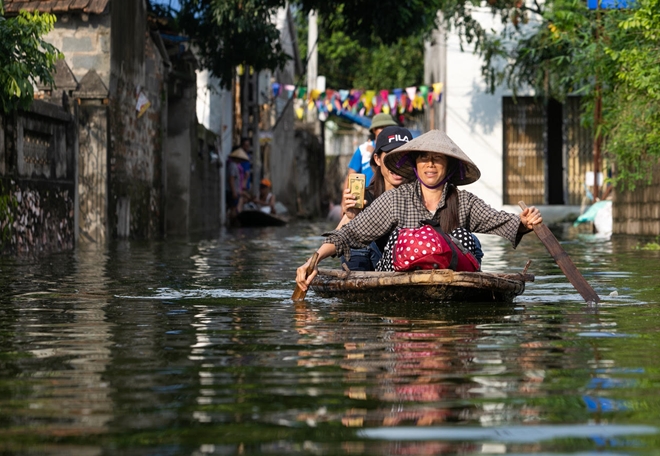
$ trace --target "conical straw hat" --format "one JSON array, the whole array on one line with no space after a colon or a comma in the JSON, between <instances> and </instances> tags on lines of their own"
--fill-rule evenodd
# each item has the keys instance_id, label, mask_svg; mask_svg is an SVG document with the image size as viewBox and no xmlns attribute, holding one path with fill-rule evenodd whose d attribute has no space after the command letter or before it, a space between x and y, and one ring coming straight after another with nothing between
<instances>
[{"instance_id":1,"label":"conical straw hat","mask_svg":"<svg viewBox=\"0 0 660 456\"><path fill-rule=\"evenodd\" d=\"M384 163L389 170L409 180L416 180L416 176L413 169L415 165L414 161L406 155L415 152L424 152L440 154L457 159L463 163L464 167L463 173L456 169L455 174L448 180L456 185L466 185L474 182L479 179L481 174L478 168L466 154L443 132L439 130L431 130L389 153L385 155Z\"/></svg>"},{"instance_id":2,"label":"conical straw hat","mask_svg":"<svg viewBox=\"0 0 660 456\"><path fill-rule=\"evenodd\" d=\"M228 158L236 158L245 161L250 161L250 159L246 152L242 149L241 148L237 148L229 154Z\"/></svg>"}]
</instances>

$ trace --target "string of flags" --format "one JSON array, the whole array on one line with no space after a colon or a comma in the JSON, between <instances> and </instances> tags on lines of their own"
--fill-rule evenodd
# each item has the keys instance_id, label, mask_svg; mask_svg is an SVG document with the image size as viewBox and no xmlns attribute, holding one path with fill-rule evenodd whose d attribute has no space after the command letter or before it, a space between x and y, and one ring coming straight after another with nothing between
<instances>
[{"instance_id":1,"label":"string of flags","mask_svg":"<svg viewBox=\"0 0 660 456\"><path fill-rule=\"evenodd\" d=\"M309 111L316 110L320 116L329 114L334 111L346 111L363 116L371 116L381 113L395 113L399 114L419 112L441 101L443 92L443 82L434 83L430 86L424 85L388 90L379 90L343 89L339 90L327 89L323 91L315 88L308 92L307 87L297 87L291 84L283 84L272 82L272 93L275 98L281 97L294 98L302 101L295 109L297 117L302 120L306 109Z\"/></svg>"}]
</instances>

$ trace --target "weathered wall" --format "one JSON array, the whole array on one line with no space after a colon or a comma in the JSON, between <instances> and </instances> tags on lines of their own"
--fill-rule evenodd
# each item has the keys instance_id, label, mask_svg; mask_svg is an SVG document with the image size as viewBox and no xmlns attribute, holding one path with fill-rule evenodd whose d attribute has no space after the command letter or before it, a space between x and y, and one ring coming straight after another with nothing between
<instances>
[{"instance_id":1,"label":"weathered wall","mask_svg":"<svg viewBox=\"0 0 660 456\"><path fill-rule=\"evenodd\" d=\"M285 112L284 116L273 135L270 170L271 181L277 200L286 206L290 214L306 217L316 217L323 214L325 209L321 201L324 185L325 160L322 147L314 132L300 124L294 128L293 119L293 114ZM292 110L292 104L286 110Z\"/></svg>"},{"instance_id":2,"label":"weathered wall","mask_svg":"<svg viewBox=\"0 0 660 456\"><path fill-rule=\"evenodd\" d=\"M165 72L164 63L156 45L147 33L145 2L128 0L112 0L112 23L122 25L111 29L110 120L109 174L109 222L111 237L151 238L159 235L164 231L163 174L163 150L162 146L165 123L163 119L166 107ZM136 106L141 92L151 104L143 115L138 116Z\"/></svg>"},{"instance_id":3,"label":"weathered wall","mask_svg":"<svg viewBox=\"0 0 660 456\"><path fill-rule=\"evenodd\" d=\"M44 38L63 53L67 64L78 81L93 68L99 75L107 87L109 85L110 77L110 14L95 15L79 14L69 14L65 15L58 15L58 20L55 29Z\"/></svg>"},{"instance_id":4,"label":"weathered wall","mask_svg":"<svg viewBox=\"0 0 660 456\"><path fill-rule=\"evenodd\" d=\"M196 106L197 118L200 124L217 136L215 146L219 161L218 165L224 170L224 164L232 148L233 114L233 93L221 87L218 79L213 77L205 70L196 70L197 89ZM219 172L219 201L218 205L220 225L226 223L226 208L225 199L220 196L225 194L226 179L225 172ZM268 173L270 169L263 170Z\"/></svg>"},{"instance_id":5,"label":"weathered wall","mask_svg":"<svg viewBox=\"0 0 660 456\"><path fill-rule=\"evenodd\" d=\"M623 191L619 191L615 193L612 210L613 210L613 234L620 234L650 236L660 236L660 190L660 163L655 166L653 173L652 181L650 185L639 185L633 192Z\"/></svg>"},{"instance_id":6,"label":"weathered wall","mask_svg":"<svg viewBox=\"0 0 660 456\"><path fill-rule=\"evenodd\" d=\"M216 229L220 226L220 171L219 162L215 148L215 142L216 136L201 125L197 125L197 144L196 151L191 159L190 178L190 206L189 217L190 221L189 232L207 232ZM214 159L210 153L214 154Z\"/></svg>"},{"instance_id":7,"label":"weathered wall","mask_svg":"<svg viewBox=\"0 0 660 456\"><path fill-rule=\"evenodd\" d=\"M79 132L78 137L79 142L78 159L78 213L79 241L84 242L90 242L100 244L106 240L108 235L108 222L107 213L108 203L107 186L108 164L107 158L108 152L108 107L98 100L82 100L76 109Z\"/></svg>"},{"instance_id":8,"label":"weathered wall","mask_svg":"<svg viewBox=\"0 0 660 456\"><path fill-rule=\"evenodd\" d=\"M36 100L29 111L22 111L0 119L0 251L4 254L33 255L42 253L72 249L75 243L74 200L76 161L76 137L74 123L70 115L57 106Z\"/></svg>"},{"instance_id":9,"label":"weathered wall","mask_svg":"<svg viewBox=\"0 0 660 456\"><path fill-rule=\"evenodd\" d=\"M170 80L168 86L168 95L169 105L168 112L167 135L164 146L166 159L167 185L166 195L168 208L166 216L166 234L185 234L191 227L191 221L189 215L191 204L191 179L194 174L195 158L197 154L196 113L196 83L194 79L185 80L177 77ZM184 62L177 62L178 66Z\"/></svg>"},{"instance_id":10,"label":"weathered wall","mask_svg":"<svg viewBox=\"0 0 660 456\"><path fill-rule=\"evenodd\" d=\"M338 128L331 129L326 122L325 135L325 144L324 144L326 164L324 194L322 198L324 204L328 203L341 204L343 187L348 171L348 165L357 147L369 138L369 133L367 129L357 126L350 130L346 129L339 130Z\"/></svg>"}]
</instances>

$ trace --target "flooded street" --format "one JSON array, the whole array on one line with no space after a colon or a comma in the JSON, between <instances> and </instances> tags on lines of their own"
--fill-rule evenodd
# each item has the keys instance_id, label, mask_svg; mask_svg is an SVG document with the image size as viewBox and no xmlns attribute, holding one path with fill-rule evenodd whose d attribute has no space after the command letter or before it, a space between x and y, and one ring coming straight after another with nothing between
<instances>
[{"instance_id":1,"label":"flooded street","mask_svg":"<svg viewBox=\"0 0 660 456\"><path fill-rule=\"evenodd\" d=\"M328 223L298 222L287 227L224 230L214 238L114 243L104 250L84 248L35 260L0 259L0 451L4 454L160 455L337 454L363 455L544 453L549 454L649 454L660 448L660 354L660 252L635 249L635 239L606 240L569 231L561 244L604 301L596 308L587 307L534 234L527 235L517 250L499 238L481 236L486 253L483 269L490 272L520 272L529 258L536 280L511 304L372 304L320 298L310 291L304 303L292 303L295 270L320 244ZM324 267L339 265L336 260L326 260Z\"/></svg>"}]
</instances>

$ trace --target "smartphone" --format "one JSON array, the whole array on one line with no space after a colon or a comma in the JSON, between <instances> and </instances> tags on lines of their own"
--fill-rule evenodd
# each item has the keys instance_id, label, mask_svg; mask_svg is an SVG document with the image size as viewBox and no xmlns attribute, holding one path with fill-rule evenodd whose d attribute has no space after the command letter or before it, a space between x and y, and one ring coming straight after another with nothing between
<instances>
[{"instance_id":1,"label":"smartphone","mask_svg":"<svg viewBox=\"0 0 660 456\"><path fill-rule=\"evenodd\" d=\"M356 196L356 202L355 207L360 209L364 208L364 195L366 183L366 178L364 174L351 174L349 177L349 185L350 193Z\"/></svg>"}]
</instances>

